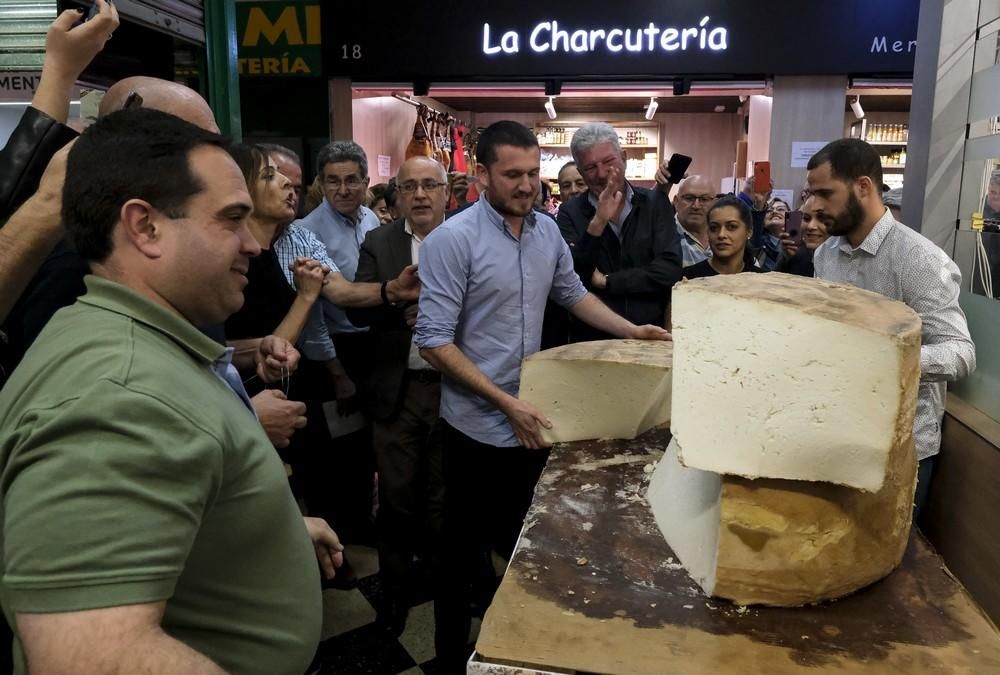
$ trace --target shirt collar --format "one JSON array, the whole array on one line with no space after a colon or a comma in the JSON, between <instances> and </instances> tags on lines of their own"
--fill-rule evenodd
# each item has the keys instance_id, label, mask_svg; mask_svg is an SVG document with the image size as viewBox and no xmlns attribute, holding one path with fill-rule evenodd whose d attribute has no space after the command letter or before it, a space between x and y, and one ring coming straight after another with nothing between
<instances>
[{"instance_id":1,"label":"shirt collar","mask_svg":"<svg viewBox=\"0 0 1000 675\"><path fill-rule=\"evenodd\" d=\"M414 241L421 242L423 241L423 237L418 238L415 234L410 223L409 223L408 219L404 219L404 232L411 237Z\"/></svg>"},{"instance_id":2,"label":"shirt collar","mask_svg":"<svg viewBox=\"0 0 1000 675\"><path fill-rule=\"evenodd\" d=\"M489 202L484 194L477 202L489 221L500 230L513 236L509 226L503 217ZM533 228L535 224L536 211L533 209L524 218L522 232L527 231Z\"/></svg>"},{"instance_id":3,"label":"shirt collar","mask_svg":"<svg viewBox=\"0 0 1000 675\"><path fill-rule=\"evenodd\" d=\"M356 228L359 224L363 222L367 215L368 209L363 205L359 206L357 213L357 223L349 217L342 214L333 207L327 199L323 200L330 214L338 221L352 228Z\"/></svg>"},{"instance_id":4,"label":"shirt collar","mask_svg":"<svg viewBox=\"0 0 1000 675\"><path fill-rule=\"evenodd\" d=\"M94 275L89 275L85 277L87 292L78 302L102 308L128 317L166 335L198 359L210 364L225 356L226 348L200 331L186 319L123 285Z\"/></svg>"},{"instance_id":5,"label":"shirt collar","mask_svg":"<svg viewBox=\"0 0 1000 675\"><path fill-rule=\"evenodd\" d=\"M852 254L856 251L862 251L874 257L896 223L894 218L887 207L882 216L857 249L853 249L847 237L840 236L839 250L847 254Z\"/></svg>"},{"instance_id":6,"label":"shirt collar","mask_svg":"<svg viewBox=\"0 0 1000 675\"><path fill-rule=\"evenodd\" d=\"M702 246L700 242L689 233L683 226L675 214L675 224L678 234L687 241L695 245L702 250L710 250L707 248Z\"/></svg>"}]
</instances>

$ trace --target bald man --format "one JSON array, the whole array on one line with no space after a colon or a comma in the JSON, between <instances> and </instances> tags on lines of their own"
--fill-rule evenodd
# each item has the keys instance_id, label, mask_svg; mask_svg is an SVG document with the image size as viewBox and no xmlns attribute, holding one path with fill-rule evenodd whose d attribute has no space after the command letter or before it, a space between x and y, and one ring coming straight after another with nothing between
<instances>
[{"instance_id":1,"label":"bald man","mask_svg":"<svg viewBox=\"0 0 1000 675\"><path fill-rule=\"evenodd\" d=\"M379 621L397 636L402 633L413 596L413 554L426 552L427 531L440 528L440 457L429 437L439 415L440 374L421 357L412 340L418 305L415 301L347 311L352 324L371 327L369 336L379 357L371 375L370 389L375 396L372 409L374 448L379 481L378 542L384 601L379 610ZM398 203L402 219L376 228L367 235L360 250L355 282L387 282L397 277L407 265L418 263L421 243L443 221L449 197L448 176L441 164L426 157L414 157L404 162L397 175Z\"/></svg>"},{"instance_id":2,"label":"bald man","mask_svg":"<svg viewBox=\"0 0 1000 675\"><path fill-rule=\"evenodd\" d=\"M83 280L90 269L63 237L48 256L11 310L4 327L8 337L9 356L3 365L8 372L12 370L56 311L73 304L86 290ZM178 83L147 77L131 77L120 81L109 89L99 106L99 118L127 106L158 109L172 114L213 133L218 132L213 113L203 98L195 91ZM42 188L52 184L51 191L55 194L60 192L66 157L59 156L43 181Z\"/></svg>"},{"instance_id":3,"label":"bald man","mask_svg":"<svg viewBox=\"0 0 1000 675\"><path fill-rule=\"evenodd\" d=\"M676 214L676 227L680 240L684 268L708 259L712 254L709 247L707 213L716 200L716 194L710 181L705 176L695 175L682 180L673 201Z\"/></svg>"}]
</instances>

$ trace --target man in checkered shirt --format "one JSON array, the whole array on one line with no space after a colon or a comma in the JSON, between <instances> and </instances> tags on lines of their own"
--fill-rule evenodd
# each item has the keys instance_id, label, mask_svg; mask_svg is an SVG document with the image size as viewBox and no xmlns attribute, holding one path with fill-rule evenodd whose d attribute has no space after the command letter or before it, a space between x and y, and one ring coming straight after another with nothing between
<instances>
[{"instance_id":1,"label":"man in checkered shirt","mask_svg":"<svg viewBox=\"0 0 1000 675\"><path fill-rule=\"evenodd\" d=\"M947 382L964 378L976 368L975 349L959 299L961 274L954 262L940 248L917 232L896 221L882 201L882 173L880 157L873 147L858 139L841 139L828 144L809 160L807 178L810 195L806 209L814 209L831 236L814 254L816 278L854 285L903 302L916 311L922 320L921 375L914 429L919 468L914 521L918 521L925 503L936 456L940 448Z\"/></svg>"}]
</instances>

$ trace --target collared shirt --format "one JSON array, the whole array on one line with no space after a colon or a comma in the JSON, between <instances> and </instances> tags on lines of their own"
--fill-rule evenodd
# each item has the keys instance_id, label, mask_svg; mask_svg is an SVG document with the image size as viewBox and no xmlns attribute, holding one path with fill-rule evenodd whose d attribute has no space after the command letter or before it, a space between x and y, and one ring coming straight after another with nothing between
<instances>
[{"instance_id":1,"label":"collared shirt","mask_svg":"<svg viewBox=\"0 0 1000 675\"><path fill-rule=\"evenodd\" d=\"M312 232L325 246L328 256L347 280L353 282L356 273L361 244L368 232L380 226L379 218L369 209L363 206L359 207L357 222L339 213L325 198L318 207L309 214L295 223ZM348 320L345 310L331 303L325 299L320 300L330 334L363 332L369 329L356 327Z\"/></svg>"},{"instance_id":2,"label":"collared shirt","mask_svg":"<svg viewBox=\"0 0 1000 675\"><path fill-rule=\"evenodd\" d=\"M708 259L712 257L712 252L710 247L705 247L687 231L675 216L676 229L680 240L683 264L683 267L689 267Z\"/></svg>"},{"instance_id":3,"label":"collared shirt","mask_svg":"<svg viewBox=\"0 0 1000 675\"><path fill-rule=\"evenodd\" d=\"M407 368L411 370L418 370L433 369L431 365L419 355L419 348L415 345L415 341L412 337L409 351ZM404 223L404 231L410 236L411 264L419 264L419 252L423 239L414 233L408 219Z\"/></svg>"},{"instance_id":4,"label":"collared shirt","mask_svg":"<svg viewBox=\"0 0 1000 675\"><path fill-rule=\"evenodd\" d=\"M584 298L587 292L574 270L571 253L554 221L548 216L534 211L525 217L519 240L500 214L483 198L477 204L445 221L428 236L422 246L420 275L422 284L415 340L419 348L436 348L453 343L491 381L513 397L518 394L521 362L539 349L546 299L550 299L568 309ZM519 445L506 416L491 403L445 376L442 383L441 416L452 426L481 443L510 447Z\"/></svg>"},{"instance_id":5,"label":"collared shirt","mask_svg":"<svg viewBox=\"0 0 1000 675\"><path fill-rule=\"evenodd\" d=\"M922 322L921 377L913 431L919 460L938 454L941 440L940 424L944 414L946 383L966 376L975 369L976 355L963 310L959 306L961 274L954 262L938 247L920 234L896 221L888 209L858 248L853 248L845 237L831 237L814 252L816 278L854 285L903 302L919 314Z\"/></svg>"},{"instance_id":6,"label":"collared shirt","mask_svg":"<svg viewBox=\"0 0 1000 675\"><path fill-rule=\"evenodd\" d=\"M232 363L232 358L235 351L235 347L226 347L224 353L212 362L209 367L214 374L229 387L252 413L256 418L256 413L236 367Z\"/></svg>"},{"instance_id":7,"label":"collared shirt","mask_svg":"<svg viewBox=\"0 0 1000 675\"><path fill-rule=\"evenodd\" d=\"M163 631L216 662L227 672L255 675L299 675L309 666L320 637L322 607L315 553L279 457L260 426L212 366L225 358L225 349L179 315L120 284L89 275L86 295L54 315L0 394L0 462L5 476L0 492L0 517L4 522L0 594L9 621L16 612L53 613L164 601Z\"/></svg>"},{"instance_id":8,"label":"collared shirt","mask_svg":"<svg viewBox=\"0 0 1000 675\"><path fill-rule=\"evenodd\" d=\"M630 184L626 181L625 186L625 192L623 199L622 211L617 221L613 220L609 221L609 225L616 236L621 240L621 231L623 226L632 210L632 201L634 193ZM591 191L587 191L588 199L591 205L596 209L599 202L598 196Z\"/></svg>"},{"instance_id":9,"label":"collared shirt","mask_svg":"<svg viewBox=\"0 0 1000 675\"><path fill-rule=\"evenodd\" d=\"M273 248L282 270L289 284L296 289L292 264L299 257L311 258L330 268L331 272L340 272L339 268L329 255L326 248L316 235L296 221L285 227L274 241ZM324 303L322 296L311 308L309 318L298 343L306 357L315 361L326 361L336 358L336 351L327 326L324 314Z\"/></svg>"}]
</instances>

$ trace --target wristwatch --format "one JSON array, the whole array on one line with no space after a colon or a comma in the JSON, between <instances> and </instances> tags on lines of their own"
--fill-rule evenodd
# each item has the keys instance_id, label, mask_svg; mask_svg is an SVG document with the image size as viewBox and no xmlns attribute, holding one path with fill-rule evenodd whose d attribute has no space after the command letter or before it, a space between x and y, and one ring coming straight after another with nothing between
<instances>
[{"instance_id":1,"label":"wristwatch","mask_svg":"<svg viewBox=\"0 0 1000 675\"><path fill-rule=\"evenodd\" d=\"M380 288L380 295L384 305L386 304L392 307L397 307L399 303L390 301L387 294L387 287L388 281L383 281Z\"/></svg>"}]
</instances>

